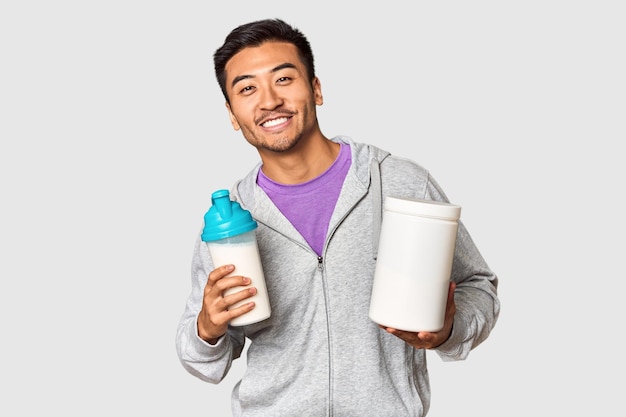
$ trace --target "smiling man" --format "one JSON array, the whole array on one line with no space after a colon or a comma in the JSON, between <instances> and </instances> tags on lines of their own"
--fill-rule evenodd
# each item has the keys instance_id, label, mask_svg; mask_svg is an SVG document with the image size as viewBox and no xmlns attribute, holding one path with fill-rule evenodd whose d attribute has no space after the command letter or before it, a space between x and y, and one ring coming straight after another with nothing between
<instances>
[{"instance_id":1,"label":"smiling man","mask_svg":"<svg viewBox=\"0 0 626 417\"><path fill-rule=\"evenodd\" d=\"M227 106L232 124L236 131L240 129L248 142L257 148L263 163L263 173L278 182L289 184L297 184L315 178L326 170L336 158L339 151L339 145L328 140L322 133L318 124L315 107L323 103L320 83L318 78L309 76L307 68L299 58L297 47L290 43L271 40L258 46L245 48L233 56L225 65Z\"/></svg>"},{"instance_id":2,"label":"smiling man","mask_svg":"<svg viewBox=\"0 0 626 417\"><path fill-rule=\"evenodd\" d=\"M258 151L261 162L233 187L232 194L254 217L258 224L257 237L273 316L261 322L241 327L229 325L230 320L255 308L253 302L230 308L255 294L254 284L233 294L225 295L227 289L250 284L248 278L236 275L236 265L214 265L199 233L194 250L191 291L178 327L176 343L180 361L191 374L211 383L220 383L249 340L246 374L233 390L232 406L233 416L425 416L431 403L425 349L435 350L443 360L461 360L486 339L497 321L500 305L497 293L497 278L484 261L463 224L459 224L444 326L439 332L407 332L378 325L367 318L376 260L376 242L380 219L380 200L390 196L449 201L427 170L413 162L343 136L328 138L321 132L315 108L323 103L321 83L315 74L314 59L308 40L299 30L276 18L247 23L234 29L214 55L215 71L232 125Z\"/></svg>"}]
</instances>

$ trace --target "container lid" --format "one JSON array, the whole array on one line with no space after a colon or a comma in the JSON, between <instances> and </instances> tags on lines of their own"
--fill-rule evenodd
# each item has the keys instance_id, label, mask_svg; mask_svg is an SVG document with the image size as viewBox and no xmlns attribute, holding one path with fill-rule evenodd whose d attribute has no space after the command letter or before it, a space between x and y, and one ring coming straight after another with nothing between
<instances>
[{"instance_id":1,"label":"container lid","mask_svg":"<svg viewBox=\"0 0 626 417\"><path fill-rule=\"evenodd\" d=\"M404 214L411 215L433 218L451 220L458 220L460 217L461 208L459 205L438 201L409 198L388 197L385 198L384 206L385 210L397 212Z\"/></svg>"},{"instance_id":2,"label":"container lid","mask_svg":"<svg viewBox=\"0 0 626 417\"><path fill-rule=\"evenodd\" d=\"M223 189L214 192L211 197L212 201L212 205L204 217L204 228L201 236L203 241L213 241L231 237L253 230L257 227L257 223L252 217L249 211L242 208L238 202L231 201L228 190Z\"/></svg>"}]
</instances>

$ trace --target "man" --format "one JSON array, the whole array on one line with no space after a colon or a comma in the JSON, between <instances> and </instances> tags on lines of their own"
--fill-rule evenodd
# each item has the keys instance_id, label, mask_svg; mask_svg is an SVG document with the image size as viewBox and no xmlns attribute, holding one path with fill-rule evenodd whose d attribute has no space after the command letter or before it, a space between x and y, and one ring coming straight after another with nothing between
<instances>
[{"instance_id":1,"label":"man","mask_svg":"<svg viewBox=\"0 0 626 417\"><path fill-rule=\"evenodd\" d=\"M229 321L255 308L251 302L229 310L229 306L253 296L255 289L249 278L230 274L237 265L213 265L207 248L198 236L192 266L192 289L177 331L177 351L184 368L202 380L219 383L227 373L233 360L240 356L247 338L250 342L246 374L233 390L232 407L234 416L425 416L431 402L425 349L434 349L443 360L460 360L487 338L496 322L500 306L497 294L497 277L487 266L463 224L459 225L444 327L440 332L406 332L377 325L367 318L376 259L376 242L380 219L380 202L385 196L408 197L444 201L448 198L427 171L415 163L345 137L326 138L321 131L315 109L324 102L320 81L315 74L313 54L304 34L277 18L248 23L233 30L214 55L215 70L232 124L259 153L261 162L231 190L242 206L251 212L259 225L257 235L273 316L261 322L243 327L229 326ZM227 288L249 286L235 294L223 295Z\"/></svg>"}]
</instances>

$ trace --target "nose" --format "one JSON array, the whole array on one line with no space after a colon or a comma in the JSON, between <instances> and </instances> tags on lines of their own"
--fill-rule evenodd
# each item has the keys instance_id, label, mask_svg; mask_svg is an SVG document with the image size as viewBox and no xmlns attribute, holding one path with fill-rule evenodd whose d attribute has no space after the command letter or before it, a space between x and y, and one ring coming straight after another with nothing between
<instances>
[{"instance_id":1,"label":"nose","mask_svg":"<svg viewBox=\"0 0 626 417\"><path fill-rule=\"evenodd\" d=\"M259 105L262 110L271 110L275 109L279 107L283 104L283 100L279 93L276 89L271 86L268 86L261 91Z\"/></svg>"}]
</instances>

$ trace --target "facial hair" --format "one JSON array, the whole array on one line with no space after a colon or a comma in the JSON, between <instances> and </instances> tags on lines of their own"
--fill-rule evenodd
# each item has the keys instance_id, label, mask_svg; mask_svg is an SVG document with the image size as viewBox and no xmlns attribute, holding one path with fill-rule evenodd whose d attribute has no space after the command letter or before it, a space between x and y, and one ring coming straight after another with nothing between
<instances>
[{"instance_id":1,"label":"facial hair","mask_svg":"<svg viewBox=\"0 0 626 417\"><path fill-rule=\"evenodd\" d=\"M260 132L255 129L250 129L243 125L240 126L243 135L249 143L259 150L264 150L277 153L289 152L297 146L305 135L307 128L304 123L304 119L298 118L299 112L295 111L274 111L259 117L258 120L262 120L270 116L283 116L290 117L292 123L298 123L288 130L296 133L289 133L281 132L276 134ZM306 106L302 114L309 116L311 111L309 106ZM255 126L259 125L255 120Z\"/></svg>"}]
</instances>

